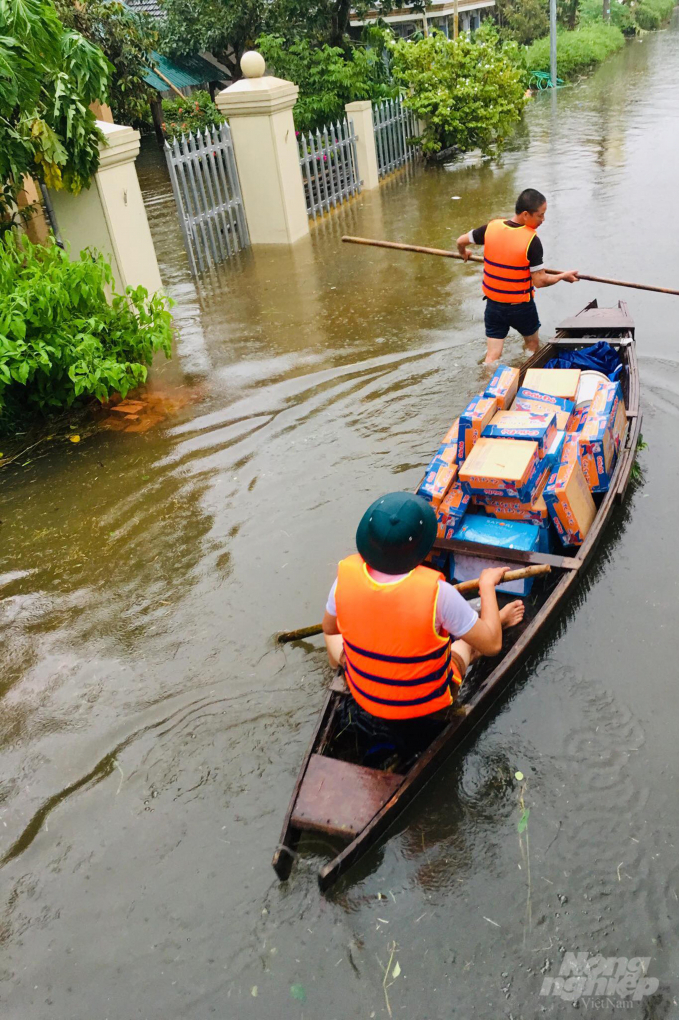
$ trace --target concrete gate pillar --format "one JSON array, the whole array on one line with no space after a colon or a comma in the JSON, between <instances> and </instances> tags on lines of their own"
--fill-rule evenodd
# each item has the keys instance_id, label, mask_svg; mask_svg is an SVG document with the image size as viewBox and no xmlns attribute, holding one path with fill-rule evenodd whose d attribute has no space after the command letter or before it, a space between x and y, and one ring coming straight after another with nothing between
<instances>
[{"instance_id":1,"label":"concrete gate pillar","mask_svg":"<svg viewBox=\"0 0 679 1020\"><path fill-rule=\"evenodd\" d=\"M359 178L362 179L362 190L369 190L379 186L379 178L373 120L372 103L368 100L350 102L344 106L348 120L353 122L355 132L357 136L356 146Z\"/></svg>"},{"instance_id":2,"label":"concrete gate pillar","mask_svg":"<svg viewBox=\"0 0 679 1020\"><path fill-rule=\"evenodd\" d=\"M215 99L216 105L229 121L246 217L252 244L292 243L310 232L292 110L296 102L299 89L294 83L271 76L264 76L265 62L260 54L251 51L243 55L241 66L245 77L218 93Z\"/></svg>"},{"instance_id":3,"label":"concrete gate pillar","mask_svg":"<svg viewBox=\"0 0 679 1020\"><path fill-rule=\"evenodd\" d=\"M156 255L149 228L135 165L140 146L140 133L130 127L97 120L97 125L106 138L100 146L100 166L89 188L76 195L50 189L50 197L60 235L70 245L72 258L77 259L81 250L90 246L96 248L110 261L117 289L122 293L129 286L144 286L151 296L162 287Z\"/></svg>"}]
</instances>

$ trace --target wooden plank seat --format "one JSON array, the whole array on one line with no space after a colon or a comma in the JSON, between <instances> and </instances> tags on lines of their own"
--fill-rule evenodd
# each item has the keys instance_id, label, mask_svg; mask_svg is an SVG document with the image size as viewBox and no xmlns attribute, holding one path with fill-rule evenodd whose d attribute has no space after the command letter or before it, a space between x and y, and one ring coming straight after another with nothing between
<instances>
[{"instance_id":1,"label":"wooden plank seat","mask_svg":"<svg viewBox=\"0 0 679 1020\"><path fill-rule=\"evenodd\" d=\"M299 793L292 818L292 825L299 829L317 831L352 839L360 832L391 797L403 781L403 775L381 771L312 753Z\"/></svg>"}]
</instances>

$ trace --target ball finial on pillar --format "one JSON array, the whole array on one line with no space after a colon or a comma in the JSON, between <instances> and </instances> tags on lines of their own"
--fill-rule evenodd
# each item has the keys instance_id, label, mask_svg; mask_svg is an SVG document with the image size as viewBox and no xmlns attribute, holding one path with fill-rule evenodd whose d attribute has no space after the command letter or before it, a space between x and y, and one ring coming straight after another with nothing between
<instances>
[{"instance_id":1,"label":"ball finial on pillar","mask_svg":"<svg viewBox=\"0 0 679 1020\"><path fill-rule=\"evenodd\" d=\"M240 64L243 75L247 78L259 78L263 76L265 72L265 61L262 55L258 51L246 51L241 58Z\"/></svg>"}]
</instances>

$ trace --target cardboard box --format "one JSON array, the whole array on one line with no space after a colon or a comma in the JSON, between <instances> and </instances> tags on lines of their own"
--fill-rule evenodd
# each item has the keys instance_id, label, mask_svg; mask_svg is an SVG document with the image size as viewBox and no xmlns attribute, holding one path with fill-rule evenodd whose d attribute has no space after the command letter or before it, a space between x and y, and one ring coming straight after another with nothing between
<instances>
[{"instance_id":1,"label":"cardboard box","mask_svg":"<svg viewBox=\"0 0 679 1020\"><path fill-rule=\"evenodd\" d=\"M564 545L581 545L585 538L596 515L596 508L580 463L578 436L568 436L565 441L560 463L552 473L543 492L543 496L560 539Z\"/></svg>"},{"instance_id":2,"label":"cardboard box","mask_svg":"<svg viewBox=\"0 0 679 1020\"><path fill-rule=\"evenodd\" d=\"M560 409L572 413L575 407L574 401L530 388L525 385L518 390L517 397L514 406L519 409L518 405L519 401L528 400L536 401L542 404L546 404L554 410Z\"/></svg>"},{"instance_id":3,"label":"cardboard box","mask_svg":"<svg viewBox=\"0 0 679 1020\"><path fill-rule=\"evenodd\" d=\"M443 439L441 445L443 446L450 445L454 445L456 449L456 457L457 455L457 448L459 425L459 417L453 423Z\"/></svg>"},{"instance_id":4,"label":"cardboard box","mask_svg":"<svg viewBox=\"0 0 679 1020\"><path fill-rule=\"evenodd\" d=\"M510 410L506 411L498 411L490 423L483 431L483 437L494 438L508 438L520 440L531 440L537 442L540 458L544 457L554 441L557 432L555 412L551 411L539 413L529 411Z\"/></svg>"},{"instance_id":5,"label":"cardboard box","mask_svg":"<svg viewBox=\"0 0 679 1020\"><path fill-rule=\"evenodd\" d=\"M539 533L542 529L537 526L521 522L512 522L480 516L468 516L458 529L455 538L479 544L499 546L504 548L537 551L539 547L540 539ZM494 566L508 566L506 561L487 559L456 553L451 558L451 570L456 581L463 581L478 577L483 569ZM497 587L498 591L524 596L530 593L534 578L528 578L523 580L504 583Z\"/></svg>"},{"instance_id":6,"label":"cardboard box","mask_svg":"<svg viewBox=\"0 0 679 1020\"><path fill-rule=\"evenodd\" d=\"M503 520L524 522L544 527L549 527L550 519L548 509L543 497L543 491L551 473L551 468L545 468L543 463L542 468L542 474L537 484L532 500L524 502L512 497L488 496L476 495L472 497L472 507L481 514Z\"/></svg>"},{"instance_id":7,"label":"cardboard box","mask_svg":"<svg viewBox=\"0 0 679 1020\"><path fill-rule=\"evenodd\" d=\"M417 491L418 494L432 504L433 508L437 509L446 493L457 477L458 469L456 464L447 462L443 459L437 456L429 464L424 478Z\"/></svg>"},{"instance_id":8,"label":"cardboard box","mask_svg":"<svg viewBox=\"0 0 679 1020\"><path fill-rule=\"evenodd\" d=\"M462 464L471 452L475 443L479 440L486 425L491 421L497 410L497 402L495 398L478 395L467 406L459 419L458 442L458 464Z\"/></svg>"},{"instance_id":9,"label":"cardboard box","mask_svg":"<svg viewBox=\"0 0 679 1020\"><path fill-rule=\"evenodd\" d=\"M607 381L599 383L583 424L577 435L579 440L580 456L583 472L592 492L604 492L608 490L611 478L626 426L626 413L620 384Z\"/></svg>"},{"instance_id":10,"label":"cardboard box","mask_svg":"<svg viewBox=\"0 0 679 1020\"><path fill-rule=\"evenodd\" d=\"M438 507L437 516L438 523L437 534L439 538L451 539L467 510L471 500L470 496L464 492L459 482L455 482L451 486Z\"/></svg>"},{"instance_id":11,"label":"cardboard box","mask_svg":"<svg viewBox=\"0 0 679 1020\"><path fill-rule=\"evenodd\" d=\"M525 503L532 498L541 474L541 464L537 443L528 440L492 439L482 438L475 445L471 453L459 469L459 476L464 492L470 495L497 496L512 496Z\"/></svg>"},{"instance_id":12,"label":"cardboard box","mask_svg":"<svg viewBox=\"0 0 679 1020\"><path fill-rule=\"evenodd\" d=\"M544 459L545 465L552 471L560 462L567 433L564 431L557 431L553 442Z\"/></svg>"},{"instance_id":13,"label":"cardboard box","mask_svg":"<svg viewBox=\"0 0 679 1020\"><path fill-rule=\"evenodd\" d=\"M569 422L567 429L568 434L575 434L580 432L583 427L589 412L589 405L583 405L575 410L571 416Z\"/></svg>"},{"instance_id":14,"label":"cardboard box","mask_svg":"<svg viewBox=\"0 0 679 1020\"><path fill-rule=\"evenodd\" d=\"M497 401L498 409L505 410L510 408L517 391L520 373L519 369L499 364L484 393L485 397L494 397Z\"/></svg>"},{"instance_id":15,"label":"cardboard box","mask_svg":"<svg viewBox=\"0 0 679 1020\"><path fill-rule=\"evenodd\" d=\"M571 417L571 412L547 402L518 396L512 406L512 410L521 411L526 411L536 413L543 413L551 411L556 415L556 427L558 431L566 431Z\"/></svg>"},{"instance_id":16,"label":"cardboard box","mask_svg":"<svg viewBox=\"0 0 679 1020\"><path fill-rule=\"evenodd\" d=\"M575 402L581 374L581 369L528 369L525 374L523 385L527 388Z\"/></svg>"},{"instance_id":17,"label":"cardboard box","mask_svg":"<svg viewBox=\"0 0 679 1020\"><path fill-rule=\"evenodd\" d=\"M440 550L432 550L424 562L424 565L430 566L433 569L446 574L448 565L448 553Z\"/></svg>"}]
</instances>

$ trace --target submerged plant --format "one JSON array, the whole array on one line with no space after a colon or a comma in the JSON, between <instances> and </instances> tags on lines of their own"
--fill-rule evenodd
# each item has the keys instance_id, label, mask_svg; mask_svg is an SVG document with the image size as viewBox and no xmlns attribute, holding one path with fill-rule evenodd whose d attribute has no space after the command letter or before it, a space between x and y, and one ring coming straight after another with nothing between
<instances>
[{"instance_id":1,"label":"submerged plant","mask_svg":"<svg viewBox=\"0 0 679 1020\"><path fill-rule=\"evenodd\" d=\"M632 465L631 476L631 480L634 482L640 482L643 478L643 470L637 460L639 453L640 453L648 448L648 444L644 440L641 434L638 439L635 455L635 459Z\"/></svg>"},{"instance_id":2,"label":"submerged plant","mask_svg":"<svg viewBox=\"0 0 679 1020\"><path fill-rule=\"evenodd\" d=\"M123 396L146 380L148 367L158 350L170 357L172 333L168 299L160 293L150 298L143 287L128 288L126 295L116 293L110 264L98 253L82 251L79 260L70 261L69 255L53 242L46 246L34 245L9 233L0 244L0 434L10 432L15 423L48 416L83 399L95 397L104 402L115 391Z\"/></svg>"}]
</instances>

